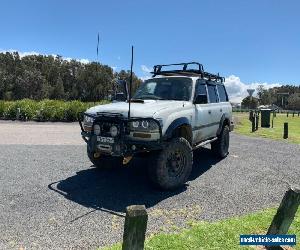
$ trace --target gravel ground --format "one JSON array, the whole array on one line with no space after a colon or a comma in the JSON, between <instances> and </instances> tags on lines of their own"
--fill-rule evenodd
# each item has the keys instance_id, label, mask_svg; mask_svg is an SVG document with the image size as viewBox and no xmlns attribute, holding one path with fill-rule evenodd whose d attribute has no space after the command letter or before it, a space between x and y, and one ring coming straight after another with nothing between
<instances>
[{"instance_id":1,"label":"gravel ground","mask_svg":"<svg viewBox=\"0 0 300 250\"><path fill-rule=\"evenodd\" d=\"M149 213L148 234L163 231L171 231L191 220L217 220L228 217L247 213L268 207L278 205L289 183L296 184L300 182L300 146L259 138L252 138L231 133L230 155L222 161L217 161L206 147L195 152L194 168L189 182L185 187L175 192L160 192L152 188L148 181L144 167L146 162L142 159L133 161L130 166L114 171L100 170L92 167L86 156L85 146L80 140L77 124L45 124L27 123L21 126L16 122L0 122L0 249L18 249L22 247L28 249L91 249L121 241L125 207L134 204L145 204ZM14 139L14 145L8 140L11 135ZM33 137L31 131L35 133Z\"/></svg>"}]
</instances>

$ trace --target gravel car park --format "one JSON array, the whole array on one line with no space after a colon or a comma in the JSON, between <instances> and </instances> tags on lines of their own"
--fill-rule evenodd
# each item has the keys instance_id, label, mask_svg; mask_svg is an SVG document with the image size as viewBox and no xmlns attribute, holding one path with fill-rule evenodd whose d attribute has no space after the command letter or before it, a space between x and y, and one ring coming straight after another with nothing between
<instances>
[{"instance_id":1,"label":"gravel car park","mask_svg":"<svg viewBox=\"0 0 300 250\"><path fill-rule=\"evenodd\" d=\"M133 161L120 169L109 171L93 167L85 153L85 144L81 141L72 141L72 136L76 137L80 131L77 124L35 123L26 123L26 129L18 129L19 122L0 122L0 237L0 249L18 249L22 247L28 249L95 249L99 246L105 246L122 240L125 207L134 204L145 204L149 212L148 233L158 232L164 228L172 230L172 225L184 226L187 219L198 220L217 220L258 210L278 204L287 188L287 183L295 183L299 181L299 145L258 138L252 138L231 133L230 154L223 160L216 159L208 147L197 151L191 175L186 185L174 191L161 192L151 187L144 169L145 161ZM14 130L14 141L7 140L13 135L6 132ZM36 134L32 139L24 134L30 134L33 130ZM49 132L45 134L42 126L46 126ZM44 144L47 136L49 144Z\"/></svg>"}]
</instances>

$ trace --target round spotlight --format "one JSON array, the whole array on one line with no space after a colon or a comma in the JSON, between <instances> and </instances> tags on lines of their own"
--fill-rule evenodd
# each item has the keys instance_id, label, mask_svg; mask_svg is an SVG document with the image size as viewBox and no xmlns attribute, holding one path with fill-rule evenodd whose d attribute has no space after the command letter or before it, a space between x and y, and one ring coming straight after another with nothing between
<instances>
[{"instance_id":1,"label":"round spotlight","mask_svg":"<svg viewBox=\"0 0 300 250\"><path fill-rule=\"evenodd\" d=\"M115 126L111 126L110 131L110 133L112 137L116 137L118 134L118 128Z\"/></svg>"},{"instance_id":2,"label":"round spotlight","mask_svg":"<svg viewBox=\"0 0 300 250\"><path fill-rule=\"evenodd\" d=\"M138 128L139 126L139 121L134 121L133 120L132 125L134 128Z\"/></svg>"},{"instance_id":3,"label":"round spotlight","mask_svg":"<svg viewBox=\"0 0 300 250\"><path fill-rule=\"evenodd\" d=\"M101 129L99 125L97 124L95 124L94 127L94 134L96 135L100 135L101 131Z\"/></svg>"},{"instance_id":4,"label":"round spotlight","mask_svg":"<svg viewBox=\"0 0 300 250\"><path fill-rule=\"evenodd\" d=\"M146 129L147 127L148 129L149 123L148 121L142 121L142 127Z\"/></svg>"}]
</instances>

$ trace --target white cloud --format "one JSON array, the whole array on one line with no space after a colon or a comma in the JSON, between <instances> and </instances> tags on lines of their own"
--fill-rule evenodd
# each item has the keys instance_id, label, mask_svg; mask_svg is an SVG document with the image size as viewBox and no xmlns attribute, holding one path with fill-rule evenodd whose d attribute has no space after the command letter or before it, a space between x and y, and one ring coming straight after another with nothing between
<instances>
[{"instance_id":1,"label":"white cloud","mask_svg":"<svg viewBox=\"0 0 300 250\"><path fill-rule=\"evenodd\" d=\"M234 75L230 75L230 76L225 78L225 84L229 97L230 101L240 103L244 97L248 96L248 95L247 89L254 89L256 90L259 85L264 85L265 89L269 89L269 88L281 86L281 84L277 83L259 83L259 82L247 84L243 83L240 79L240 78ZM254 96L256 96L256 92L254 92Z\"/></svg>"},{"instance_id":2,"label":"white cloud","mask_svg":"<svg viewBox=\"0 0 300 250\"><path fill-rule=\"evenodd\" d=\"M143 76L139 76L139 78L143 81L144 81L151 78L152 76L151 77L151 72L152 70L148 67L145 65L141 65L141 69L143 73Z\"/></svg>"},{"instance_id":3,"label":"white cloud","mask_svg":"<svg viewBox=\"0 0 300 250\"><path fill-rule=\"evenodd\" d=\"M138 77L143 81L147 80L151 78L151 76L141 76L143 77Z\"/></svg>"},{"instance_id":4,"label":"white cloud","mask_svg":"<svg viewBox=\"0 0 300 250\"><path fill-rule=\"evenodd\" d=\"M141 68L144 73L150 73L152 70L148 67L145 65L141 65Z\"/></svg>"},{"instance_id":5,"label":"white cloud","mask_svg":"<svg viewBox=\"0 0 300 250\"><path fill-rule=\"evenodd\" d=\"M9 53L18 52L20 57L22 58L22 57L30 55L39 55L39 53L34 51L24 52L17 51L17 50L10 49L8 50L0 50L0 53L4 53L9 52Z\"/></svg>"},{"instance_id":6,"label":"white cloud","mask_svg":"<svg viewBox=\"0 0 300 250\"><path fill-rule=\"evenodd\" d=\"M18 52L18 53L21 58L26 56L33 55L41 55L50 56L46 54L37 53L39 52L33 51L23 52L12 49L4 50L0 49L0 53L4 53L8 52L12 53L14 52ZM84 64L86 64L90 62L88 59L76 59L68 57L61 57L65 60L70 62L70 61L74 59L75 60ZM54 54L51 54L51 56L55 57L58 55Z\"/></svg>"},{"instance_id":7,"label":"white cloud","mask_svg":"<svg viewBox=\"0 0 300 250\"><path fill-rule=\"evenodd\" d=\"M113 69L114 73L118 67L116 66L111 66L111 68Z\"/></svg>"}]
</instances>

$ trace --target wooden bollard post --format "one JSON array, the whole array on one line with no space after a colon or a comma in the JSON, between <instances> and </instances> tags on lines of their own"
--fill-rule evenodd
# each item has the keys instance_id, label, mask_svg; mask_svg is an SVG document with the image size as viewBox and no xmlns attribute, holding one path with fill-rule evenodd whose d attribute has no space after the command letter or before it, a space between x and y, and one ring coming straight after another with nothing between
<instances>
[{"instance_id":1,"label":"wooden bollard post","mask_svg":"<svg viewBox=\"0 0 300 250\"><path fill-rule=\"evenodd\" d=\"M147 225L148 215L146 209L144 205L135 205L131 206L126 207L126 215L124 229L123 239L122 250L143 250L144 248L144 244Z\"/></svg>"},{"instance_id":2,"label":"wooden bollard post","mask_svg":"<svg viewBox=\"0 0 300 250\"><path fill-rule=\"evenodd\" d=\"M286 139L288 138L288 124L286 121L284 124L284 131L283 138Z\"/></svg>"},{"instance_id":3,"label":"wooden bollard post","mask_svg":"<svg viewBox=\"0 0 300 250\"><path fill-rule=\"evenodd\" d=\"M253 113L252 109L249 113L249 120L252 121L253 117Z\"/></svg>"},{"instance_id":4,"label":"wooden bollard post","mask_svg":"<svg viewBox=\"0 0 300 250\"><path fill-rule=\"evenodd\" d=\"M287 118L289 116L289 112L287 112Z\"/></svg>"},{"instance_id":5,"label":"wooden bollard post","mask_svg":"<svg viewBox=\"0 0 300 250\"><path fill-rule=\"evenodd\" d=\"M295 114L295 113L294 111L293 114L293 118Z\"/></svg>"},{"instance_id":6,"label":"wooden bollard post","mask_svg":"<svg viewBox=\"0 0 300 250\"><path fill-rule=\"evenodd\" d=\"M255 122L255 130L258 130L259 119L259 115L257 112Z\"/></svg>"},{"instance_id":7,"label":"wooden bollard post","mask_svg":"<svg viewBox=\"0 0 300 250\"><path fill-rule=\"evenodd\" d=\"M21 109L19 108L17 108L16 115L16 119L19 120L20 119Z\"/></svg>"},{"instance_id":8,"label":"wooden bollard post","mask_svg":"<svg viewBox=\"0 0 300 250\"><path fill-rule=\"evenodd\" d=\"M272 122L272 129L274 126L274 117L273 115Z\"/></svg>"},{"instance_id":9,"label":"wooden bollard post","mask_svg":"<svg viewBox=\"0 0 300 250\"><path fill-rule=\"evenodd\" d=\"M273 234L286 234L294 218L298 208L300 204L300 188L298 187L291 187L285 194L277 211L276 215L275 215L271 224L267 232L268 235Z\"/></svg>"},{"instance_id":10,"label":"wooden bollard post","mask_svg":"<svg viewBox=\"0 0 300 250\"><path fill-rule=\"evenodd\" d=\"M255 119L256 121L255 116L253 116L251 123L252 121L252 132L255 132Z\"/></svg>"}]
</instances>

